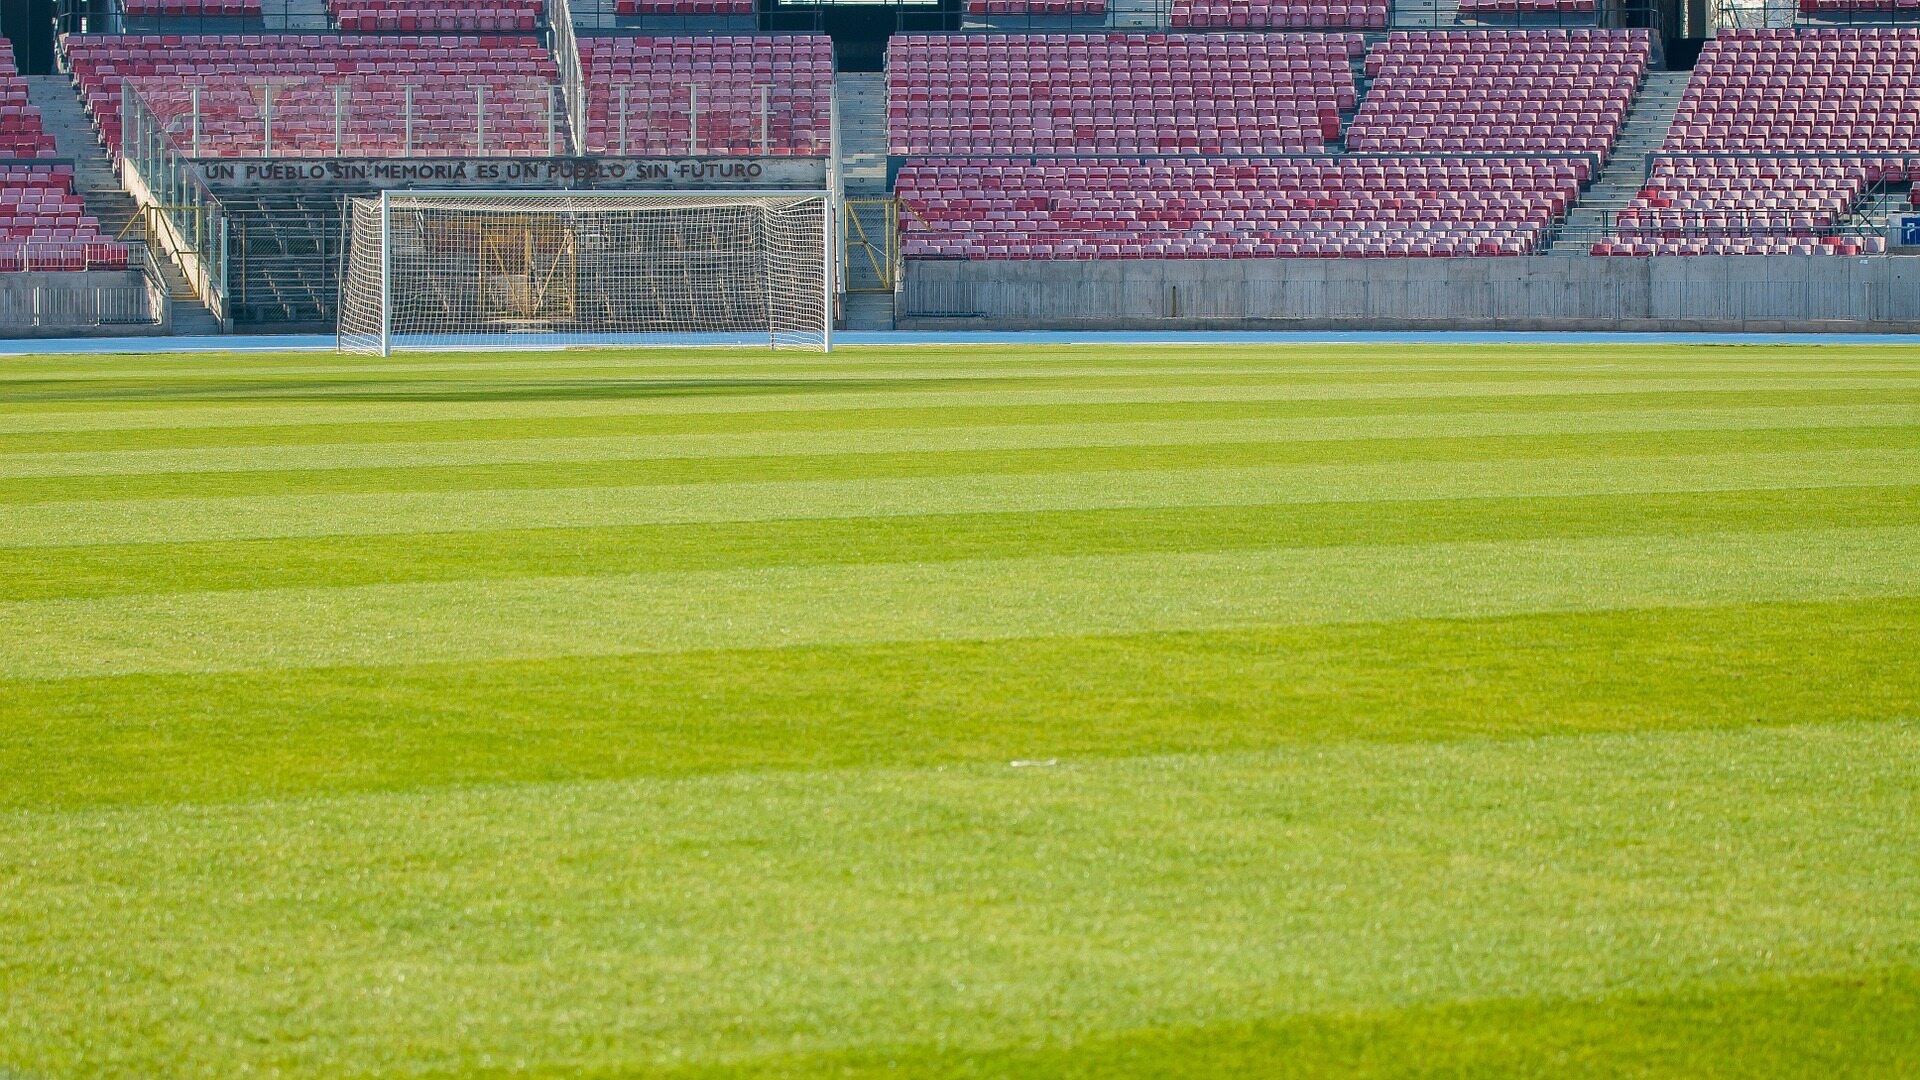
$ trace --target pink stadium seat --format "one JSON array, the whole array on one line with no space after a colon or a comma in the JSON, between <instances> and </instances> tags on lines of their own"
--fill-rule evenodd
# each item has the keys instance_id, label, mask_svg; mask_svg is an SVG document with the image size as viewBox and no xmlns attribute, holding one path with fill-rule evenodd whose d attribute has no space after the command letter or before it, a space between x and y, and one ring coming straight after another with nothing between
<instances>
[{"instance_id":1,"label":"pink stadium seat","mask_svg":"<svg viewBox=\"0 0 1920 1080\"><path fill-rule=\"evenodd\" d=\"M1389 24L1389 0L1351 0L1343 5L1312 0L1172 0L1168 23L1175 28L1243 29L1384 29Z\"/></svg>"},{"instance_id":2,"label":"pink stadium seat","mask_svg":"<svg viewBox=\"0 0 1920 1080\"><path fill-rule=\"evenodd\" d=\"M14 158L31 158L55 155L54 139L43 130L39 110L29 102L27 84L18 74L11 50L0 50L0 156Z\"/></svg>"},{"instance_id":3,"label":"pink stadium seat","mask_svg":"<svg viewBox=\"0 0 1920 1080\"><path fill-rule=\"evenodd\" d=\"M1458 9L1462 14L1590 14L1596 11L1596 0L1459 0Z\"/></svg>"},{"instance_id":4,"label":"pink stadium seat","mask_svg":"<svg viewBox=\"0 0 1920 1080\"><path fill-rule=\"evenodd\" d=\"M1589 153L1604 159L1612 150L1633 95L1645 75L1651 39L1645 30L1554 29L1495 32L1484 31L1396 32L1369 52L1364 67L1374 81L1347 131L1347 148L1357 151Z\"/></svg>"},{"instance_id":5,"label":"pink stadium seat","mask_svg":"<svg viewBox=\"0 0 1920 1080\"><path fill-rule=\"evenodd\" d=\"M1356 92L1350 61L1364 48L1359 35L1179 34L994 34L986 35L904 35L894 38L889 53L889 143L897 155L1086 153L1199 155L1320 151L1338 134L1340 110L1353 108Z\"/></svg>"},{"instance_id":6,"label":"pink stadium seat","mask_svg":"<svg viewBox=\"0 0 1920 1080\"><path fill-rule=\"evenodd\" d=\"M264 149L263 104L271 87L274 156L329 156L335 152L337 102L345 104L340 151L348 156L459 156L477 154L546 154L549 150L549 89L558 77L553 61L533 37L424 36L350 37L334 34L270 34L229 36L159 35L69 39L69 64L105 144L117 151L121 131L120 108L123 83L130 82L183 149L190 142L193 105L189 83L200 88L200 145L202 156L258 156ZM411 124L404 107L411 93ZM476 119L484 107L484 128Z\"/></svg>"},{"instance_id":7,"label":"pink stadium seat","mask_svg":"<svg viewBox=\"0 0 1920 1080\"><path fill-rule=\"evenodd\" d=\"M899 173L903 253L911 258L1054 259L1503 256L1533 253L1574 200L1588 163L1570 158L1409 157L1193 158L1167 159L1063 158L1016 161L988 159L932 159L909 162Z\"/></svg>"},{"instance_id":8,"label":"pink stadium seat","mask_svg":"<svg viewBox=\"0 0 1920 1080\"><path fill-rule=\"evenodd\" d=\"M1920 28L1793 30L1734 30L1710 40L1704 47L1664 146L1671 151L1920 154L1920 115L1911 106L1920 83L1914 72L1920 61Z\"/></svg>"},{"instance_id":9,"label":"pink stadium seat","mask_svg":"<svg viewBox=\"0 0 1920 1080\"><path fill-rule=\"evenodd\" d=\"M106 236L73 189L70 165L15 165L0 166L0 271L124 269L130 265L130 249Z\"/></svg>"},{"instance_id":10,"label":"pink stadium seat","mask_svg":"<svg viewBox=\"0 0 1920 1080\"><path fill-rule=\"evenodd\" d=\"M1911 107L1919 82L1920 28L1734 29L1711 40L1705 45L1646 187L1616 223L1617 242L1596 246L1598 255L1851 253L1884 251L1883 237L1843 235L1837 225L1857 208L1875 182L1906 182L1920 175L1920 126Z\"/></svg>"},{"instance_id":11,"label":"pink stadium seat","mask_svg":"<svg viewBox=\"0 0 1920 1080\"><path fill-rule=\"evenodd\" d=\"M532 32L541 25L543 5L539 0L476 0L448 3L430 3L425 0L328 0L328 7L342 30L355 31L398 30L405 32Z\"/></svg>"},{"instance_id":12,"label":"pink stadium seat","mask_svg":"<svg viewBox=\"0 0 1920 1080\"><path fill-rule=\"evenodd\" d=\"M616 0L616 13L620 15L751 15L755 11L753 0Z\"/></svg>"},{"instance_id":13,"label":"pink stadium seat","mask_svg":"<svg viewBox=\"0 0 1920 1080\"><path fill-rule=\"evenodd\" d=\"M261 0L125 0L124 13L130 17L260 17L262 11Z\"/></svg>"},{"instance_id":14,"label":"pink stadium seat","mask_svg":"<svg viewBox=\"0 0 1920 1080\"><path fill-rule=\"evenodd\" d=\"M1691 157L1655 158L1651 177L1630 205L1616 214L1609 233L1615 240L1603 254L1781 254L1805 249L1814 253L1857 254L1864 250L1883 250L1883 238L1842 235L1837 226L1859 201L1876 172L1869 162L1832 158L1787 159Z\"/></svg>"},{"instance_id":15,"label":"pink stadium seat","mask_svg":"<svg viewBox=\"0 0 1920 1080\"><path fill-rule=\"evenodd\" d=\"M819 34L778 36L620 37L583 37L578 40L588 92L586 144L590 152L639 155L688 153L690 145L703 153L758 154L762 144L762 106L764 100L766 151L776 155L818 155L830 150L833 73L832 40Z\"/></svg>"}]
</instances>

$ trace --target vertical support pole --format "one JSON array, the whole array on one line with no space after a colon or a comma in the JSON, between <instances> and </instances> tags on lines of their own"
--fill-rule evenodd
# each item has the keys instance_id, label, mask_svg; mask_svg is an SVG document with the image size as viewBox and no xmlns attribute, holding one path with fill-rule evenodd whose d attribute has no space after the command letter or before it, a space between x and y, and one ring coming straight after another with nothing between
<instances>
[{"instance_id":1,"label":"vertical support pole","mask_svg":"<svg viewBox=\"0 0 1920 1080\"><path fill-rule=\"evenodd\" d=\"M698 156L699 151L697 130L699 117L698 94L698 85L689 83L689 113L688 152L689 156Z\"/></svg>"},{"instance_id":2,"label":"vertical support pole","mask_svg":"<svg viewBox=\"0 0 1920 1080\"><path fill-rule=\"evenodd\" d=\"M341 156L343 152L346 111L346 85L337 83L334 87L334 153L336 157Z\"/></svg>"},{"instance_id":3,"label":"vertical support pole","mask_svg":"<svg viewBox=\"0 0 1920 1080\"><path fill-rule=\"evenodd\" d=\"M839 230L835 211L839 201L835 194L829 190L823 197L822 215L823 219L823 352L831 352L834 317L836 250L838 246Z\"/></svg>"},{"instance_id":4,"label":"vertical support pole","mask_svg":"<svg viewBox=\"0 0 1920 1080\"><path fill-rule=\"evenodd\" d=\"M552 84L547 84L545 88L546 98L545 115L546 121L547 153L550 158L556 156L556 120L557 98L556 87Z\"/></svg>"},{"instance_id":5,"label":"vertical support pole","mask_svg":"<svg viewBox=\"0 0 1920 1080\"><path fill-rule=\"evenodd\" d=\"M770 101L771 85L764 84L759 87L760 93L759 140L760 154L764 157L770 155Z\"/></svg>"},{"instance_id":6,"label":"vertical support pole","mask_svg":"<svg viewBox=\"0 0 1920 1080\"><path fill-rule=\"evenodd\" d=\"M201 154L201 85L197 81L190 87L191 115L191 128L190 143L192 156L197 159Z\"/></svg>"},{"instance_id":7,"label":"vertical support pole","mask_svg":"<svg viewBox=\"0 0 1920 1080\"><path fill-rule=\"evenodd\" d=\"M403 154L411 155L413 148L413 85L409 83L403 87Z\"/></svg>"},{"instance_id":8,"label":"vertical support pole","mask_svg":"<svg viewBox=\"0 0 1920 1080\"><path fill-rule=\"evenodd\" d=\"M274 87L270 80L263 85L262 92L263 152L263 157L269 157L273 156L272 115Z\"/></svg>"},{"instance_id":9,"label":"vertical support pole","mask_svg":"<svg viewBox=\"0 0 1920 1080\"><path fill-rule=\"evenodd\" d=\"M475 86L476 111L475 115L476 129L476 156L486 156L485 121L486 93L484 84Z\"/></svg>"},{"instance_id":10,"label":"vertical support pole","mask_svg":"<svg viewBox=\"0 0 1920 1080\"><path fill-rule=\"evenodd\" d=\"M623 156L629 155L628 128L628 100L629 86L625 82L617 87L618 124L618 141L619 153Z\"/></svg>"},{"instance_id":11,"label":"vertical support pole","mask_svg":"<svg viewBox=\"0 0 1920 1080\"><path fill-rule=\"evenodd\" d=\"M392 321L391 302L392 293L391 268L392 239L390 231L391 211L389 190L382 190L380 197L381 289L380 334L380 356L391 356L391 325Z\"/></svg>"}]
</instances>

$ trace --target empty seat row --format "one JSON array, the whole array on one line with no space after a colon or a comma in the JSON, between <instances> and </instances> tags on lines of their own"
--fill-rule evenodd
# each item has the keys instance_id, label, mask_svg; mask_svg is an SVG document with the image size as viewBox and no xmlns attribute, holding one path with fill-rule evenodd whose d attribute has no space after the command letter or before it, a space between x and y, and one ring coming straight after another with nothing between
<instances>
[{"instance_id":1,"label":"empty seat row","mask_svg":"<svg viewBox=\"0 0 1920 1080\"><path fill-rule=\"evenodd\" d=\"M1370 151L1439 151L1591 153L1603 157L1611 152L1634 92L1644 76L1652 45L1646 31L1530 30L1502 32L1395 33L1368 53L1364 68L1375 80L1346 134L1349 149Z\"/></svg>"},{"instance_id":2,"label":"empty seat row","mask_svg":"<svg viewBox=\"0 0 1920 1080\"><path fill-rule=\"evenodd\" d=\"M407 35L271 34L219 36L145 35L67 39L68 65L108 148L118 148L123 82L137 80L143 97L182 142L190 134L193 88L200 93L202 153L251 155L261 152L267 135L263 109L272 109L275 153L331 153L343 103L363 154L409 154L409 127L429 146L436 128L450 133L440 153L453 153L451 137L479 130L483 110L493 152L545 152L550 128L543 111L558 70L538 41L532 37ZM409 116L402 106L410 94L415 108Z\"/></svg>"},{"instance_id":3,"label":"empty seat row","mask_svg":"<svg viewBox=\"0 0 1920 1080\"><path fill-rule=\"evenodd\" d=\"M1358 35L1173 34L1141 35L1043 35L907 36L896 38L889 51L889 144L895 155L1060 153L1065 152L1175 154L1280 153L1320 150L1339 135L1339 112L1353 107L1357 95L1350 61L1363 47Z\"/></svg>"},{"instance_id":4,"label":"empty seat row","mask_svg":"<svg viewBox=\"0 0 1920 1080\"><path fill-rule=\"evenodd\" d=\"M755 9L753 0L616 0L615 7L616 14L626 16L654 15L701 16L724 15L752 15Z\"/></svg>"},{"instance_id":5,"label":"empty seat row","mask_svg":"<svg viewBox=\"0 0 1920 1080\"><path fill-rule=\"evenodd\" d=\"M124 15L137 18L174 17L259 17L262 12L261 0L125 0Z\"/></svg>"},{"instance_id":6,"label":"empty seat row","mask_svg":"<svg viewBox=\"0 0 1920 1080\"><path fill-rule=\"evenodd\" d=\"M1595 0L1459 0L1458 9L1461 13L1474 15L1497 14L1589 14L1596 10Z\"/></svg>"},{"instance_id":7,"label":"empty seat row","mask_svg":"<svg viewBox=\"0 0 1920 1080\"><path fill-rule=\"evenodd\" d=\"M1098 14L1106 11L1106 0L967 0L966 8L969 14L977 16L1018 15L1069 16Z\"/></svg>"},{"instance_id":8,"label":"empty seat row","mask_svg":"<svg viewBox=\"0 0 1920 1080\"><path fill-rule=\"evenodd\" d=\"M1180 28L1275 29L1331 29L1338 28L1383 29L1389 24L1389 0L1347 0L1343 3L1326 0L1173 0L1168 16L1169 25Z\"/></svg>"},{"instance_id":9,"label":"empty seat row","mask_svg":"<svg viewBox=\"0 0 1920 1080\"><path fill-rule=\"evenodd\" d=\"M833 74L832 40L819 35L713 37L582 37L579 44L588 93L586 143L589 151L620 154L717 153L819 155L830 151Z\"/></svg>"},{"instance_id":10,"label":"empty seat row","mask_svg":"<svg viewBox=\"0 0 1920 1080\"><path fill-rule=\"evenodd\" d=\"M1703 152L1892 153L1920 152L1920 127L1911 108L1920 83L1920 34L1909 28L1853 28L1810 31L1738 31L1710 40L1703 49L1664 144L1666 150Z\"/></svg>"},{"instance_id":11,"label":"empty seat row","mask_svg":"<svg viewBox=\"0 0 1920 1080\"><path fill-rule=\"evenodd\" d=\"M72 167L64 165L0 166L0 272L106 269L126 269L130 260L130 249L107 236L73 189Z\"/></svg>"},{"instance_id":12,"label":"empty seat row","mask_svg":"<svg viewBox=\"0 0 1920 1080\"><path fill-rule=\"evenodd\" d=\"M429 3L424 0L328 0L328 9L343 30L393 32L532 32L540 25L543 6L540 0L486 0L457 3Z\"/></svg>"},{"instance_id":13,"label":"empty seat row","mask_svg":"<svg viewBox=\"0 0 1920 1080\"><path fill-rule=\"evenodd\" d=\"M910 161L898 175L903 251L908 257L991 259L1188 258L1519 255L1533 253L1575 199L1586 163L1569 159L1404 157L1364 158L1306 157L1285 159L1060 159L1029 161L933 159Z\"/></svg>"},{"instance_id":14,"label":"empty seat row","mask_svg":"<svg viewBox=\"0 0 1920 1080\"><path fill-rule=\"evenodd\" d=\"M27 83L18 75L11 49L0 49L0 156L19 158L51 156L55 153L54 139L43 128L38 108L29 102ZM0 37L0 46L7 40Z\"/></svg>"}]
</instances>

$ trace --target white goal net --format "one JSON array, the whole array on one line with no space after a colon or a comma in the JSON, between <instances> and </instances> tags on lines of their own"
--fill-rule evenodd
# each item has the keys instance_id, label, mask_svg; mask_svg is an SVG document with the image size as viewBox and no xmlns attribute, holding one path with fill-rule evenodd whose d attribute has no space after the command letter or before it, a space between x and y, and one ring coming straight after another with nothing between
<instances>
[{"instance_id":1,"label":"white goal net","mask_svg":"<svg viewBox=\"0 0 1920 1080\"><path fill-rule=\"evenodd\" d=\"M549 345L756 344L778 348L830 349L834 278L831 203L823 193L690 196L623 192L391 192L350 202L340 289L338 340L342 351L386 354L397 348L537 347Z\"/></svg>"}]
</instances>

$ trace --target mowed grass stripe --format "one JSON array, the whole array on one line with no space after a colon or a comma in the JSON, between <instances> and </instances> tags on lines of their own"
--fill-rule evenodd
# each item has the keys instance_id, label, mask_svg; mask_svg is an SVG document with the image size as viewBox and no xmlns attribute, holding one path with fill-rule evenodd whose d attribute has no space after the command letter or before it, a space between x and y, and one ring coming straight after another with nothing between
<instances>
[{"instance_id":1,"label":"mowed grass stripe","mask_svg":"<svg viewBox=\"0 0 1920 1080\"><path fill-rule=\"evenodd\" d=\"M1259 441L805 455L624 459L461 466L406 466L114 476L0 479L0 504L301 494L488 491L938 477L1385 463L1607 460L1760 452L1920 449L1920 424L1902 426L1532 435L1493 435L1408 439Z\"/></svg>"},{"instance_id":2,"label":"mowed grass stripe","mask_svg":"<svg viewBox=\"0 0 1920 1080\"><path fill-rule=\"evenodd\" d=\"M63 502L14 505L0 518L0 548L542 528L939 514L1389 500L1584 495L1848 486L1910 486L1920 475L1920 450L1843 450L1764 453L1473 462L1470 468L1451 461L923 477L490 491L255 496Z\"/></svg>"},{"instance_id":3,"label":"mowed grass stripe","mask_svg":"<svg viewBox=\"0 0 1920 1080\"><path fill-rule=\"evenodd\" d=\"M1640 535L1668 535L1920 524L1920 486L1689 492L1611 496L1389 501L786 520L599 528L475 531L70 547L0 548L0 601L222 590L793 566L1223 550L1269 547L1319 547Z\"/></svg>"},{"instance_id":4,"label":"mowed grass stripe","mask_svg":"<svg viewBox=\"0 0 1920 1080\"><path fill-rule=\"evenodd\" d=\"M1764 408L1611 410L1552 414L1420 413L1361 417L1283 418L977 426L837 431L727 432L564 437L514 436L423 442L318 443L269 446L62 451L0 455L0 478L58 477L612 461L675 458L926 453L966 450L1038 450L1295 440L1305 441L1418 439L1685 432L1835 429L1920 426L1920 405L1782 406Z\"/></svg>"},{"instance_id":5,"label":"mowed grass stripe","mask_svg":"<svg viewBox=\"0 0 1920 1080\"><path fill-rule=\"evenodd\" d=\"M1554 540L797 567L31 601L0 603L0 678L60 678L128 672L210 671L891 641L984 639L1780 601L1920 595L1912 554L1920 548L1920 527L1879 528Z\"/></svg>"},{"instance_id":6,"label":"mowed grass stripe","mask_svg":"<svg viewBox=\"0 0 1920 1080\"><path fill-rule=\"evenodd\" d=\"M0 455L158 449L465 441L481 438L504 439L609 436L615 437L944 430L980 427L1281 419L1325 420L1347 418L1427 416L1552 416L1614 410L1624 414L1649 409L1756 409L1870 405L1905 408L1920 404L1920 390L1783 390L1741 390L1563 396L1518 395L1495 398L1396 398L1364 400L1173 401L1117 404L1023 405L688 414L599 412L595 415L561 415L421 421L397 417L372 422L356 407L319 422L312 404L278 411L278 422L225 424L159 423L131 431L115 429L8 433L0 423Z\"/></svg>"},{"instance_id":7,"label":"mowed grass stripe","mask_svg":"<svg viewBox=\"0 0 1920 1080\"><path fill-rule=\"evenodd\" d=\"M1136 634L713 650L642 655L0 681L0 806L20 809L159 802L208 803L358 791L796 769L842 769L1258 750L1354 741L1402 742L1920 718L1920 598L1655 609Z\"/></svg>"},{"instance_id":8,"label":"mowed grass stripe","mask_svg":"<svg viewBox=\"0 0 1920 1080\"><path fill-rule=\"evenodd\" d=\"M576 380L527 385L425 383L413 391L374 380L367 395L343 396L318 386L282 401L209 405L193 401L148 401L140 408L95 410L11 408L0 419L0 434L143 430L168 427L293 426L311 423L315 404L350 405L356 423L538 419L575 417L821 413L981 407L999 408L1122 405L1317 402L1442 399L1579 398L1614 395L1849 391L1920 395L1920 374L1709 377L1686 375L1663 378L1634 374L1612 379L1550 377L1524 384L1469 375L1456 380L1406 379L1358 383L1306 383L1281 375L1243 380L1251 385L1224 385L1145 375L1115 387L1051 388L971 386L963 389L932 390L879 377L863 380Z\"/></svg>"},{"instance_id":9,"label":"mowed grass stripe","mask_svg":"<svg viewBox=\"0 0 1920 1080\"><path fill-rule=\"evenodd\" d=\"M642 1074L665 1064L749 1067L757 1060L935 1045L958 1051L1029 1049L1152 1030L1507 1000L1546 1018L1600 994L1742 993L1757 979L1859 976L1911 966L1920 947L1920 864L1913 837L1920 724L1841 724L1772 729L1678 732L1065 762L1050 770L981 766L462 789L204 807L162 806L0 814L0 922L29 930L0 939L0 1045L27 1075L275 1074L291 1077L460 1072L516 1060L555 1074ZM1500 1041L1501 1024L1468 1032Z\"/></svg>"},{"instance_id":10,"label":"mowed grass stripe","mask_svg":"<svg viewBox=\"0 0 1920 1080\"><path fill-rule=\"evenodd\" d=\"M1664 993L1608 993L1550 1000L1497 998L1461 1004L1374 1008L1336 1014L1279 1017L1263 1021L1157 1028L1083 1039L1062 1046L1020 1047L988 1052L956 1049L936 1043L764 1058L722 1065L696 1064L650 1073L657 1080L883 1080L897 1080L904 1059L920 1080L1140 1080L1177 1076L1191 1080L1238 1080L1267 1073L1278 1060L1294 1078L1473 1077L1608 1080L1625 1075L1676 1080L1832 1080L1836 1077L1900 1080L1920 1073L1920 967L1898 967L1818 977L1770 977L1748 984L1693 986ZM511 1073L464 1070L426 1075L420 1080L511 1080Z\"/></svg>"},{"instance_id":11,"label":"mowed grass stripe","mask_svg":"<svg viewBox=\"0 0 1920 1080\"><path fill-rule=\"evenodd\" d=\"M1375 345L1324 344L1298 349L1220 344L1184 345L1174 343L1130 350L1106 345L844 347L829 355L771 354L764 350L575 350L534 352L482 352L340 358L311 352L99 355L80 360L64 355L12 357L0 369L0 386L12 380L138 378L335 374L384 375L476 373L503 377L559 371L710 374L731 371L853 373L876 371L918 376L929 372L1014 373L1037 370L1116 374L1140 371L1240 370L1357 374L1501 371L1615 372L1625 367L1653 368L1664 372L1745 373L1889 371L1910 370L1912 360L1902 346L1821 345L1817 346L1703 346L1679 353L1666 346L1575 344L1559 346L1546 358L1535 345L1425 346L1413 360Z\"/></svg>"},{"instance_id":12,"label":"mowed grass stripe","mask_svg":"<svg viewBox=\"0 0 1920 1080\"><path fill-rule=\"evenodd\" d=\"M165 411L324 400L340 403L417 399L444 403L518 397L531 401L620 396L642 396L711 408L712 399L733 396L772 397L778 405L807 394L899 397L912 404L925 397L942 404L956 394L969 402L988 392L1046 401L1120 393L1135 401L1148 389L1169 394L1239 397L1281 384L1308 396L1378 396L1381 390L1427 394L1444 387L1475 395L1547 388L1557 392L1591 392L1596 389L1711 388L1769 378L1851 379L1866 385L1912 385L1914 369L1900 368L1764 374L1730 368L1666 371L1654 366L1591 367L1572 371L1545 366L1503 369L1478 367L1411 369L1378 372L1332 369L1313 371L1205 367L1080 370L1040 365L1022 371L984 371L926 366L912 372L878 367L827 373L803 368L737 374L651 370L598 371L567 376L566 369L448 378L374 370L301 376L283 375L21 379L6 384L10 411L26 417L121 415L131 403Z\"/></svg>"}]
</instances>

